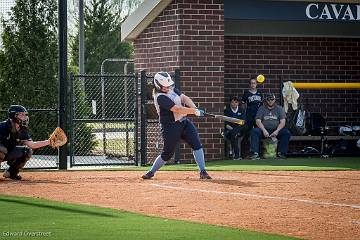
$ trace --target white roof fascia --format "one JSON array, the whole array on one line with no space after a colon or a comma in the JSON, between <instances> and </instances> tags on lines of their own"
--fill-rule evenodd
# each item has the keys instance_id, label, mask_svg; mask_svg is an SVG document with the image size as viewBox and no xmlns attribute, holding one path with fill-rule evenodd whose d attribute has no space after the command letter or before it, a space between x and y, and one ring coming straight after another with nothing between
<instances>
[{"instance_id":1,"label":"white roof fascia","mask_svg":"<svg viewBox=\"0 0 360 240\"><path fill-rule=\"evenodd\" d=\"M173 0L146 0L122 23L121 30L121 41L134 41L154 20L171 2Z\"/></svg>"}]
</instances>

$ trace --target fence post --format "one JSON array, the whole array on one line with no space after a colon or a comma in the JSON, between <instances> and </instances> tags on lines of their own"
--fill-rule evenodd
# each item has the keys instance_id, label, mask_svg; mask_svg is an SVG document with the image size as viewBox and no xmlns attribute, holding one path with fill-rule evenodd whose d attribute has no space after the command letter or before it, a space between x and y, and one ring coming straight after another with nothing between
<instances>
[{"instance_id":1,"label":"fence post","mask_svg":"<svg viewBox=\"0 0 360 240\"><path fill-rule=\"evenodd\" d=\"M68 130L67 127L66 101L67 97L67 37L67 5L66 1L59 1L59 6L58 4L59 10L58 14L59 22L59 81L59 125L65 132ZM67 170L67 144L59 148L59 169Z\"/></svg>"},{"instance_id":2,"label":"fence post","mask_svg":"<svg viewBox=\"0 0 360 240\"><path fill-rule=\"evenodd\" d=\"M70 164L70 168L74 165L72 164L74 160L73 158L74 154L73 143L74 145L74 131L73 133L74 126L73 122L74 116L74 110L75 112L74 106L75 108L74 99L74 87L73 85L75 81L75 78L74 73L71 72L70 75L70 83L69 81L70 86L69 95L70 93L69 106L69 133L68 131L69 137L69 148Z\"/></svg>"},{"instance_id":3,"label":"fence post","mask_svg":"<svg viewBox=\"0 0 360 240\"><path fill-rule=\"evenodd\" d=\"M135 105L135 117L134 136L134 144L135 150L134 148L135 165L140 166L141 164L139 161L139 137L138 135L139 129L138 130L139 125L139 96L141 93L141 92L139 93L139 76L138 72L136 72L135 77L135 82L134 80L136 96Z\"/></svg>"},{"instance_id":4,"label":"fence post","mask_svg":"<svg viewBox=\"0 0 360 240\"><path fill-rule=\"evenodd\" d=\"M146 115L146 92L147 94L146 88L147 82L146 71L142 69L141 74L141 84L140 88L141 88L140 94L141 98L140 107L140 115L141 113L140 120L140 137L140 141L141 161L140 165L145 165L146 163L146 152L147 154L146 147L147 142L146 139L146 120L147 122Z\"/></svg>"}]
</instances>

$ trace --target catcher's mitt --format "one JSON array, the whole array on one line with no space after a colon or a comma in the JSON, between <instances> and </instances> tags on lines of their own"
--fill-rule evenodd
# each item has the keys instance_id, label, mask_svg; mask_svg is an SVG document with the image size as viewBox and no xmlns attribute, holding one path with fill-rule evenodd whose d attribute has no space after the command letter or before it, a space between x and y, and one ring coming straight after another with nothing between
<instances>
[{"instance_id":1,"label":"catcher's mitt","mask_svg":"<svg viewBox=\"0 0 360 240\"><path fill-rule=\"evenodd\" d=\"M54 148L58 148L62 146L67 143L67 137L64 131L59 127L57 127L50 136L49 139L50 143L49 145Z\"/></svg>"}]
</instances>

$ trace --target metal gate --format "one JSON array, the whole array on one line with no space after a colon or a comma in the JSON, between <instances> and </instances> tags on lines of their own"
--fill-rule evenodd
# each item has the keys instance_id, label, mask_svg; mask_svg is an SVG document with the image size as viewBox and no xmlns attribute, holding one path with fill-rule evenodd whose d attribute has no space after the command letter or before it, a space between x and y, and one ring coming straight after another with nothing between
<instances>
[{"instance_id":1,"label":"metal gate","mask_svg":"<svg viewBox=\"0 0 360 240\"><path fill-rule=\"evenodd\" d=\"M135 151L137 139L137 107L136 102L137 76L134 74L118 75L114 74L93 74L75 75L71 74L70 78L71 80L70 99L71 103L69 135L70 137L70 166L96 166L119 165L132 165L137 164L136 151Z\"/></svg>"}]
</instances>

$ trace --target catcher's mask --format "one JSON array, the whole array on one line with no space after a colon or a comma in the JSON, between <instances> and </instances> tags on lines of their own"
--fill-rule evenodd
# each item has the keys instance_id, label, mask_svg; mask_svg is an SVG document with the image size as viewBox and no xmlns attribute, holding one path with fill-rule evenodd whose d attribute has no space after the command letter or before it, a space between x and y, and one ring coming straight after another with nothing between
<instances>
[{"instance_id":1,"label":"catcher's mask","mask_svg":"<svg viewBox=\"0 0 360 240\"><path fill-rule=\"evenodd\" d=\"M28 112L26 108L20 105L11 105L9 109L8 110L8 118L12 120L14 122L19 124L21 128L28 128L29 122Z\"/></svg>"},{"instance_id":2,"label":"catcher's mask","mask_svg":"<svg viewBox=\"0 0 360 240\"><path fill-rule=\"evenodd\" d=\"M159 72L154 75L154 80L153 82L157 90L161 91L162 87L170 87L174 85L174 84L173 80L172 80L170 75L166 72Z\"/></svg>"}]
</instances>

